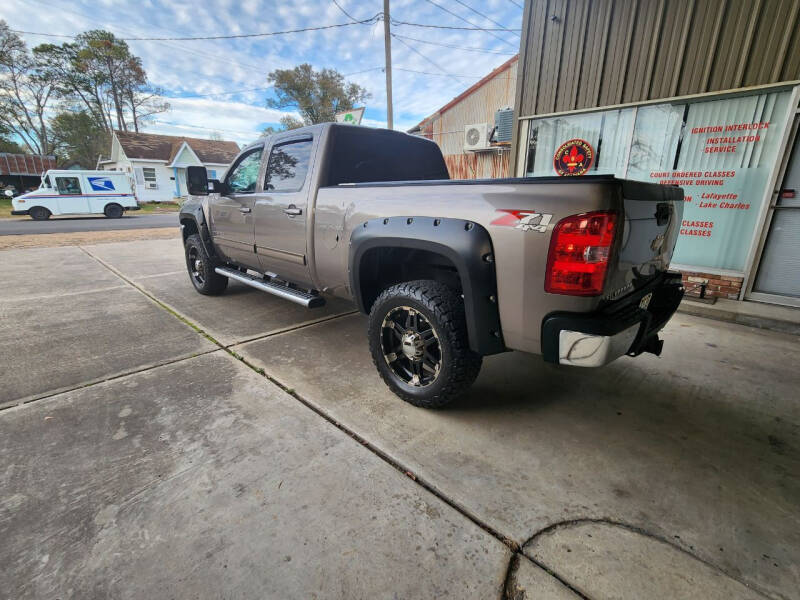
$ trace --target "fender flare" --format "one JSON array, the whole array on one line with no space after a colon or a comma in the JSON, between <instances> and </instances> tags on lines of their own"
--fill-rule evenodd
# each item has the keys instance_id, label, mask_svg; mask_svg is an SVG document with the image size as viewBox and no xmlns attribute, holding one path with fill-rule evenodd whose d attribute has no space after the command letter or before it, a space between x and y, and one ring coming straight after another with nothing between
<instances>
[{"instance_id":1,"label":"fender flare","mask_svg":"<svg viewBox=\"0 0 800 600\"><path fill-rule=\"evenodd\" d=\"M181 208L179 215L179 221L181 225L182 235L184 242L187 236L185 232L184 221L189 220L194 222L204 248L209 257L217 257L215 249L205 217L202 204L200 203L186 203Z\"/></svg>"},{"instance_id":2,"label":"fender flare","mask_svg":"<svg viewBox=\"0 0 800 600\"><path fill-rule=\"evenodd\" d=\"M463 219L422 217L413 216L371 219L356 227L351 235L349 253L349 282L352 294L361 312L368 313L362 293L361 264L366 252L378 248L401 248L425 250L442 255L455 265L461 281L470 347L474 351L482 355L496 354L506 350L503 340L498 307L496 276L493 249L489 232L481 225Z\"/></svg>"}]
</instances>

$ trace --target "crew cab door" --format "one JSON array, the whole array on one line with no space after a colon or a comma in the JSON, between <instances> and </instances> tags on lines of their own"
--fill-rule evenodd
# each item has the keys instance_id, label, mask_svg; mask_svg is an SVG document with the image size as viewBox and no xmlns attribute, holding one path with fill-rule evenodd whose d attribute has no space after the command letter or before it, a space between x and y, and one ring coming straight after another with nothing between
<instances>
[{"instance_id":1,"label":"crew cab door","mask_svg":"<svg viewBox=\"0 0 800 600\"><path fill-rule=\"evenodd\" d=\"M228 259L255 269L259 267L254 248L254 224L253 209L257 184L261 167L262 147L256 147L240 155L227 174L223 185L224 194L214 195L209 198L209 207L212 237L215 247Z\"/></svg>"},{"instance_id":2,"label":"crew cab door","mask_svg":"<svg viewBox=\"0 0 800 600\"><path fill-rule=\"evenodd\" d=\"M263 191L257 194L254 208L255 216L255 241L257 254L263 271L274 273L289 281L303 285L311 285L311 280L307 257L307 243L306 228L308 216L308 201L314 144L314 138L306 135L299 138L279 138L271 146L264 179Z\"/></svg>"}]
</instances>

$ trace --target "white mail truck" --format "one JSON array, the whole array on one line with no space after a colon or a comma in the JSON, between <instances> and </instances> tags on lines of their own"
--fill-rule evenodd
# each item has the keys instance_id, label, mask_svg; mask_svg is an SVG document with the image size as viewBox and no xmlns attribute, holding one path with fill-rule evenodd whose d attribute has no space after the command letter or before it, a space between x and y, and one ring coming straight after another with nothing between
<instances>
[{"instance_id":1,"label":"white mail truck","mask_svg":"<svg viewBox=\"0 0 800 600\"><path fill-rule=\"evenodd\" d=\"M43 174L39 188L16 197L12 199L12 215L28 215L35 220L45 220L54 215L103 214L109 218L121 218L125 211L140 209L129 175L123 172L108 171L50 170Z\"/></svg>"}]
</instances>

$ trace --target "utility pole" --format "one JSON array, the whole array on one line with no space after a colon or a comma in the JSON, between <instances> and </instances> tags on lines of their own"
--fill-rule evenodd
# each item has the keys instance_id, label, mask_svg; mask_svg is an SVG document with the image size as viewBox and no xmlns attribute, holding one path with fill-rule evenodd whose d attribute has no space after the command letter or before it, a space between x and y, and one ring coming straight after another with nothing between
<instances>
[{"instance_id":1,"label":"utility pole","mask_svg":"<svg viewBox=\"0 0 800 600\"><path fill-rule=\"evenodd\" d=\"M392 82L391 40L390 23L390 0L384 0L383 16L384 24L385 48L385 65L386 83L387 105L387 129L393 129Z\"/></svg>"}]
</instances>

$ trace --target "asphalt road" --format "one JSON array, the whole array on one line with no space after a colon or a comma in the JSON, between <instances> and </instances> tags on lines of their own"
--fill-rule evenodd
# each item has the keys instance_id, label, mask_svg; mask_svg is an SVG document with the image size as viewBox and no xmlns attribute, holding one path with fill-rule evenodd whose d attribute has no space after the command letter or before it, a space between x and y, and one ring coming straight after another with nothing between
<instances>
[{"instance_id":1,"label":"asphalt road","mask_svg":"<svg viewBox=\"0 0 800 600\"><path fill-rule=\"evenodd\" d=\"M177 213L140 215L128 214L119 219L109 219L102 216L70 217L52 217L46 221L34 221L30 218L16 219L0 219L0 235L13 235L59 233L65 233L91 231L102 231L170 227L178 227L178 217Z\"/></svg>"}]
</instances>

